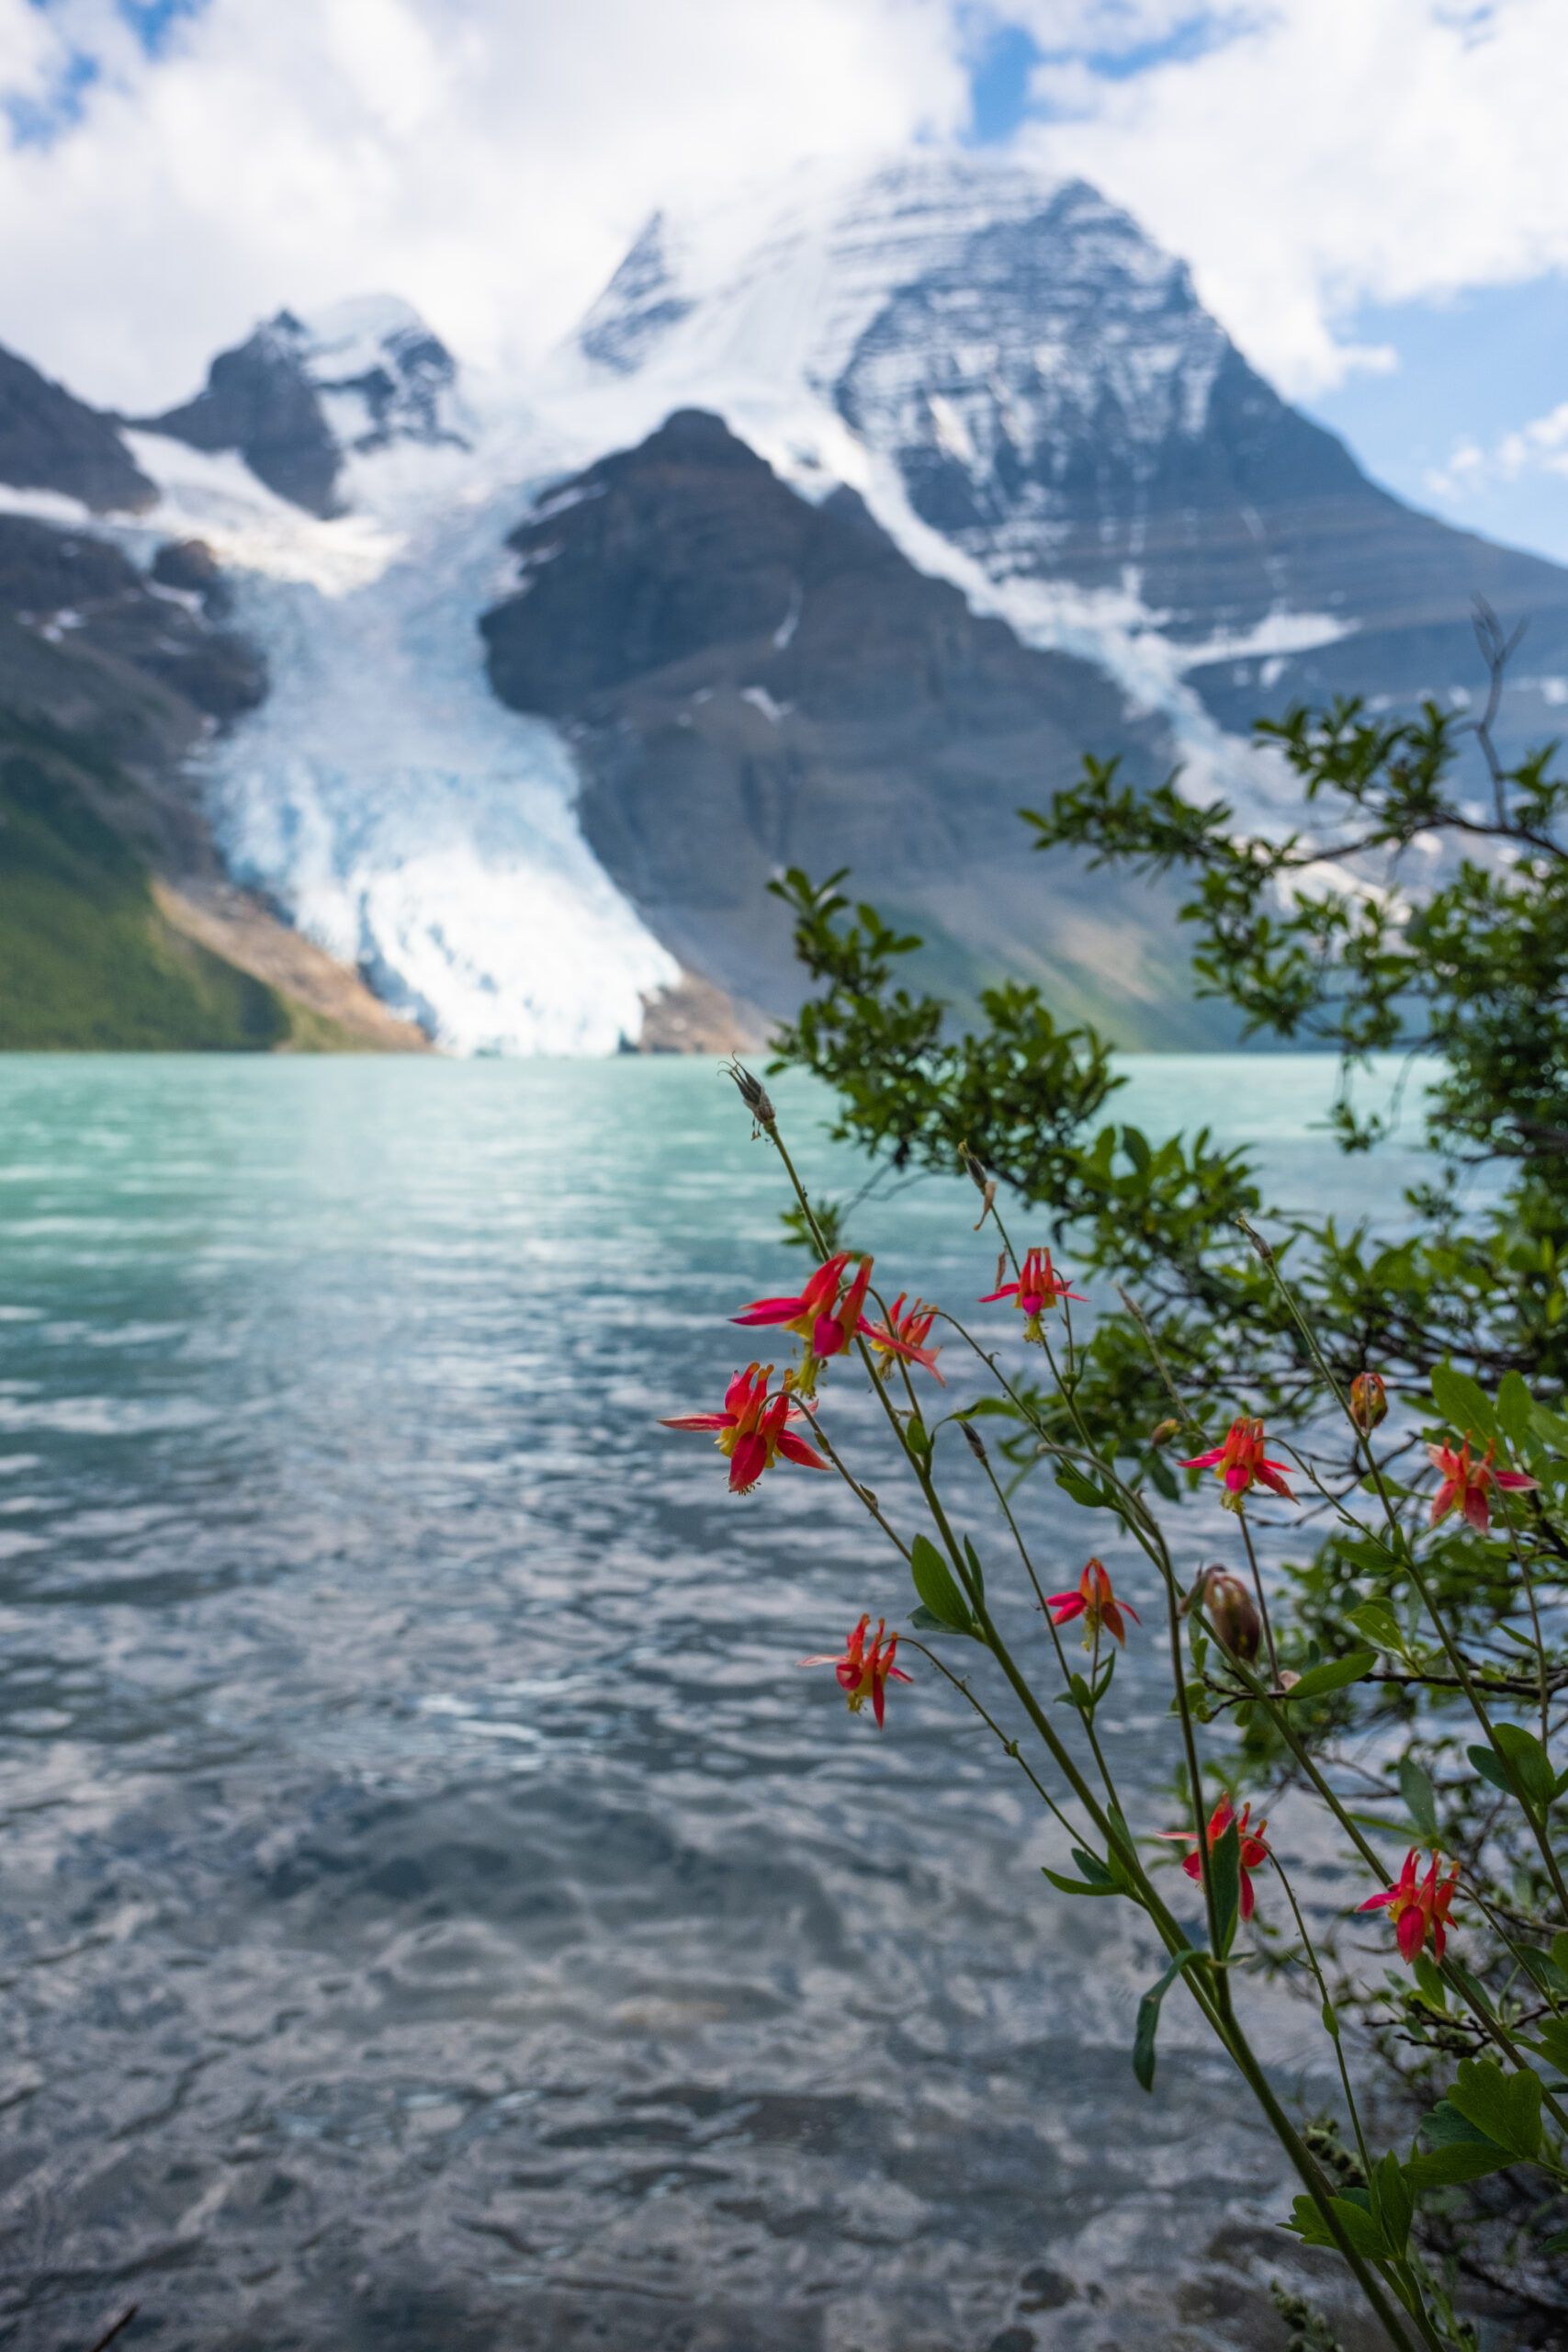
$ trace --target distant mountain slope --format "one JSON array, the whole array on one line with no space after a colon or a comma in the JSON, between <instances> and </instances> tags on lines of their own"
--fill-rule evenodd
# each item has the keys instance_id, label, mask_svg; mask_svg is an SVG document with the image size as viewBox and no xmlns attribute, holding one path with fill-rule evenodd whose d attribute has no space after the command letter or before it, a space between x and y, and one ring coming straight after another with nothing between
<instances>
[{"instance_id":1,"label":"distant mountain slope","mask_svg":"<svg viewBox=\"0 0 1568 2352\"><path fill-rule=\"evenodd\" d=\"M85 405L19 356L0 346L0 481L26 491L48 491L78 500L93 512L140 511L155 501L156 488L136 466L119 435L114 420Z\"/></svg>"},{"instance_id":2,"label":"distant mountain slope","mask_svg":"<svg viewBox=\"0 0 1568 2352\"><path fill-rule=\"evenodd\" d=\"M816 506L798 497L715 415L682 411L635 450L612 455L560 487L513 537L523 582L483 622L494 689L511 705L565 725L585 779L580 814L587 839L609 872L684 963L775 1009L798 997L784 914L765 889L782 865L853 866L857 888L932 935L943 978L964 991L1009 969L1045 979L1059 1004L1108 1019L1122 1039L1206 1040L1212 1027L1171 1002L1171 977L1183 961L1163 897L1028 855L1016 808L1075 775L1084 749L1122 752L1133 777L1151 781L1169 761L1169 736L1157 721L1130 721L1119 693L1089 663L1024 647L1000 621L976 618L954 588L917 572L847 489Z\"/></svg>"}]
</instances>

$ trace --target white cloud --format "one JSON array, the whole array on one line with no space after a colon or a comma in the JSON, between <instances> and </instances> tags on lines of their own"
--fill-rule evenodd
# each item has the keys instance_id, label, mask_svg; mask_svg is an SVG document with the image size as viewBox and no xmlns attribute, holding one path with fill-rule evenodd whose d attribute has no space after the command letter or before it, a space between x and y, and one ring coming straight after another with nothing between
<instances>
[{"instance_id":1,"label":"white cloud","mask_svg":"<svg viewBox=\"0 0 1568 2352\"><path fill-rule=\"evenodd\" d=\"M1034 96L1059 115L1025 137L1055 166L1082 171L1193 264L1201 293L1280 389L1301 396L1328 387L1370 356L1341 346L1334 324L1359 300L1394 301L1532 277L1568 264L1568 175L1562 164L1562 0L1496 0L1494 6L1430 6L1430 0L1273 0L1267 6L1213 10L1195 34L1193 10L1170 0L1017 0L1007 13L1028 24L1047 60L1035 74ZM1091 67L1087 52L1123 54L1165 41L1176 54L1119 80Z\"/></svg>"},{"instance_id":2,"label":"white cloud","mask_svg":"<svg viewBox=\"0 0 1568 2352\"><path fill-rule=\"evenodd\" d=\"M407 294L464 356L482 361L536 353L562 333L597 290L653 204L713 197L808 156L848 157L962 133L977 26L1025 24L1043 53L1034 94L1055 116L1021 135L1052 168L1082 171L1193 264L1201 292L1252 357L1287 392L1304 397L1393 356L1349 343L1345 322L1358 302L1428 297L1568 267L1568 174L1561 166L1562 0L1224 0L1206 11L1186 0L217 0L173 30L162 61L144 59L113 0L0 0L0 85L38 107L69 81L71 55L96 60L99 79L77 94L82 120L53 142L0 149L0 335L94 398L141 410L194 390L213 350L286 302L303 308L382 286Z\"/></svg>"},{"instance_id":3,"label":"white cloud","mask_svg":"<svg viewBox=\"0 0 1568 2352\"><path fill-rule=\"evenodd\" d=\"M0 335L90 398L134 410L164 405L194 389L212 351L285 303L310 306L381 286L407 294L461 353L483 360L537 351L565 331L614 266L649 209L782 169L806 154L868 154L962 126L967 95L942 0L220 0L176 30L161 62L145 60L106 0L57 0L45 15L27 0L0 0L0 51L6 87L38 105L65 80L73 52L99 61L79 122L52 141L0 148Z\"/></svg>"},{"instance_id":4,"label":"white cloud","mask_svg":"<svg viewBox=\"0 0 1568 2352\"><path fill-rule=\"evenodd\" d=\"M1488 449L1469 437L1457 442L1445 465L1427 473L1427 486L1434 496L1445 500L1462 500L1496 486L1548 473L1568 481L1568 401L1563 401L1549 413L1503 435Z\"/></svg>"}]
</instances>

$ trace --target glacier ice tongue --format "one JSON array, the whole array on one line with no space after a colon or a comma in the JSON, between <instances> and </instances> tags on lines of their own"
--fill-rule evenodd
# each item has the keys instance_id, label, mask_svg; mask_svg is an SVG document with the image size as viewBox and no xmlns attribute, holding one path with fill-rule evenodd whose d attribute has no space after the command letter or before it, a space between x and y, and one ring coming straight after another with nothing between
<instances>
[{"instance_id":1,"label":"glacier ice tongue","mask_svg":"<svg viewBox=\"0 0 1568 2352\"><path fill-rule=\"evenodd\" d=\"M240 466L137 435L165 497L139 528L143 538L202 535L237 572L235 621L267 654L273 684L267 703L206 753L206 785L217 839L237 877L261 889L333 955L364 967L379 994L454 1052L605 1055L641 1032L643 993L674 982L679 968L592 857L574 813L577 780L567 746L554 727L505 711L488 689L477 618L495 594L508 522L526 506L525 494L477 479L463 484L460 451L407 447L360 461L355 485L380 505L324 522L270 496Z\"/></svg>"}]
</instances>

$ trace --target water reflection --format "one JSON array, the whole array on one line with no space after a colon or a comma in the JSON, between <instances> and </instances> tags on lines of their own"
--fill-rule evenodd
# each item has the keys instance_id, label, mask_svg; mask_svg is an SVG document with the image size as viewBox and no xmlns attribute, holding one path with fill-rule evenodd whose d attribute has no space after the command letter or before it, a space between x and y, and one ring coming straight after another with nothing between
<instances>
[{"instance_id":1,"label":"water reflection","mask_svg":"<svg viewBox=\"0 0 1568 2352\"><path fill-rule=\"evenodd\" d=\"M0 1792L5 1801L4 2343L75 2352L131 2300L142 2312L122 2341L197 2347L603 2347L604 2352L825 2352L1274 2343L1263 2280L1290 2267L1276 2163L1210 2051L1171 2004L1155 2098L1136 2090L1127 2060L1134 2003L1155 1957L1111 1905L1072 1905L1038 1875L1051 1848L1035 1816L926 1675L879 1737L792 1659L837 1641L863 1604L902 1613L898 1584L827 1479L782 1474L737 1504L703 1444L658 1432L654 1414L714 1402L739 1351L721 1318L799 1268L778 1246L774 1167L711 1067L11 1059L0 1064ZM924 1287L989 1288L966 1191L922 1184L879 1216L881 1246ZM1325 1074L1299 1059L1247 1063L1246 1109L1293 1183L1321 1198L1347 1180L1325 1138L1303 1137ZM1234 1065L1143 1067L1126 1116L1235 1113ZM1164 1697L1146 1665L1119 1683L1121 1734L1146 1782L1166 1769ZM1040 1502L1043 1550L1064 1583L1082 1564L1080 1515ZM1277 2003L1268 2042L1288 2084L1311 2039ZM834 1397L843 1440L874 1442L868 1408ZM812 1181L859 1172L807 1139ZM812 1099L786 1085L780 1102L805 1136ZM984 1550L993 1526L976 1491L969 1522Z\"/></svg>"}]
</instances>

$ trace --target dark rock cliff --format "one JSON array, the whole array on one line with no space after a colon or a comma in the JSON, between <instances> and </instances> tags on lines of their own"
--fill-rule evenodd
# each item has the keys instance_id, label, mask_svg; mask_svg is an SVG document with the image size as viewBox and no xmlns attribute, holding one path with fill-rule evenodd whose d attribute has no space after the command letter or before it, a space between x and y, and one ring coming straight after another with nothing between
<instances>
[{"instance_id":1,"label":"dark rock cliff","mask_svg":"<svg viewBox=\"0 0 1568 2352\"><path fill-rule=\"evenodd\" d=\"M932 939L931 973L960 990L1010 970L1043 980L1060 1005L1105 1017L1124 1040L1209 1036L1170 985L1183 960L1161 893L1087 876L1069 861L1030 856L1015 810L1071 779L1086 749L1123 754L1130 776L1147 782L1168 764L1169 744L1158 724L1130 719L1114 687L1089 664L1025 648L1001 622L976 617L956 589L916 571L847 490L816 507L797 496L715 415L680 412L638 448L607 458L549 496L514 535L520 589L483 619L491 678L502 700L565 725L583 772L583 831L613 876L687 966L770 1008L794 1002L801 990L782 910L765 895L768 878L791 863L819 876L848 865L857 888Z\"/></svg>"},{"instance_id":2,"label":"dark rock cliff","mask_svg":"<svg viewBox=\"0 0 1568 2352\"><path fill-rule=\"evenodd\" d=\"M94 512L139 511L154 503L156 487L137 469L112 419L86 405L19 356L0 346L0 481L20 489L53 491L79 500Z\"/></svg>"},{"instance_id":3,"label":"dark rock cliff","mask_svg":"<svg viewBox=\"0 0 1568 2352\"><path fill-rule=\"evenodd\" d=\"M204 451L238 450L257 478L283 497L322 517L338 512L334 487L342 456L317 394L299 365L297 323L286 311L239 346L218 356L211 364L206 387L192 401L143 422L148 430L164 434Z\"/></svg>"}]
</instances>

